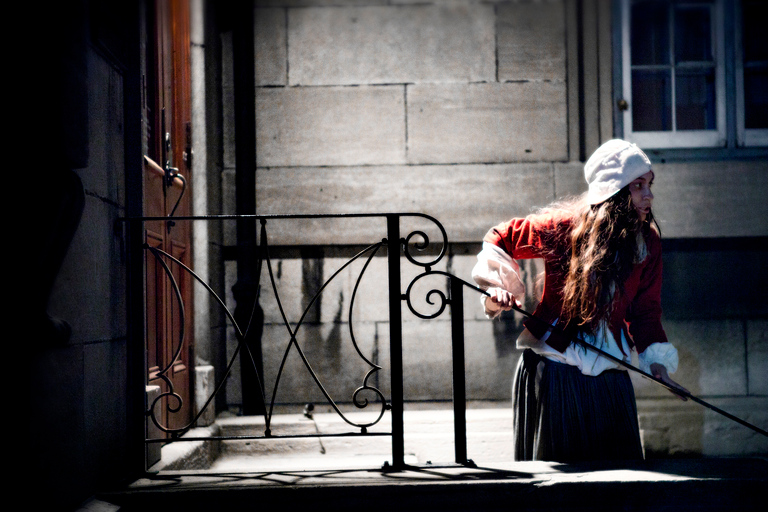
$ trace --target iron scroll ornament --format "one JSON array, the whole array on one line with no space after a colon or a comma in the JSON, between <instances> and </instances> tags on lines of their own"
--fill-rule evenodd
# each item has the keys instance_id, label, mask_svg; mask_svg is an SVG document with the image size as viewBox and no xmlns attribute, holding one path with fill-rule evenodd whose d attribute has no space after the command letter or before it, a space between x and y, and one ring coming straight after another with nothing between
<instances>
[{"instance_id":1,"label":"iron scroll ornament","mask_svg":"<svg viewBox=\"0 0 768 512\"><path fill-rule=\"evenodd\" d=\"M362 250L334 273L317 292L305 309L296 328L292 330L284 313L277 289L268 254L266 260L271 282L286 326L291 334L291 339L284 355L275 385L269 412L265 414L266 436L271 436L270 426L275 397L284 365L291 346L295 347L316 383L337 414L349 424L360 429L364 434L367 428L379 422L386 411L386 399L379 389L369 384L369 378L382 368L373 363L363 355L356 341L352 319L352 311L355 297L364 273L382 243L376 243ZM224 302L197 274L179 260L166 252L145 244L144 248L150 251L160 263L174 291L174 295L179 304L182 325L174 355L166 367L159 371L154 379L162 379L168 389L156 397L148 407L146 413L160 430L170 434L176 438L189 431L224 385L242 347L248 350L252 363L254 358L245 342L245 336ZM344 415L320 381L297 342L295 337L306 315L325 287L342 271L367 252L370 254L356 282L350 306L349 319L349 328L354 348L362 359L372 367L365 375L362 385L353 392L352 397L353 404L360 409L367 407L370 402L367 398L360 398L364 392L371 392L378 396L382 405L380 413L373 421L366 423L355 423ZM179 286L165 258L170 260L201 283L219 303L234 327L238 344L227 366L225 374L222 380L197 414L188 425L174 429L162 424L159 420L155 411L158 405L165 399L167 411L177 413L183 405L183 398L174 391L173 383L166 375L179 358L185 339L184 325L185 311ZM261 377L257 371L258 384L263 393ZM266 236L263 230L264 241Z\"/></svg>"},{"instance_id":2,"label":"iron scroll ornament","mask_svg":"<svg viewBox=\"0 0 768 512\"><path fill-rule=\"evenodd\" d=\"M436 289L430 290L426 295L426 300L428 304L433 305L432 297L436 296L440 299L440 303L438 311L432 314L425 315L418 312L415 308L411 299L413 287L417 281L427 276L444 275L450 278L455 277L446 272L432 270L432 266L436 265L446 254L448 245L447 234L442 225L435 219L426 215L425 217L434 222L441 232L443 238L440 251L434 259L426 262L419 261L412 255L409 249L411 245L419 252L423 252L429 247L430 243L429 237L425 232L418 230L412 231L408 236L401 240L404 255L412 264L425 268L424 272L413 279L408 286L403 297L410 311L420 318L425 319L432 319L441 315L449 301L449 299L443 291ZM417 236L421 238L421 242L416 242L410 243L412 239Z\"/></svg>"},{"instance_id":3,"label":"iron scroll ornament","mask_svg":"<svg viewBox=\"0 0 768 512\"><path fill-rule=\"evenodd\" d=\"M361 429L361 433L366 433L368 428L379 422L390 405L381 391L374 386L370 385L369 380L382 368L365 357L360 349L355 336L352 314L360 283L370 263L379 249L389 243L386 238L363 249L333 273L317 291L305 308L295 329L291 329L280 300L269 255L269 247L266 230L266 219L261 219L261 243L272 286L284 324L290 335L290 341L285 351L278 371L268 414L266 436L271 435L268 422L272 414L279 382L290 350L294 347L319 389L335 412L349 425ZM371 403L367 398L360 398L364 392L371 392L380 400L381 408L377 417L372 421L365 423L355 423L342 412L320 381L297 341L296 335L312 306L329 283L347 267L368 252L370 252L360 273L357 278L350 301L348 316L348 326L351 340L358 355L370 368L363 380L363 384L352 393L352 403L361 410ZM414 230L407 236L399 240L404 256L414 265L428 268L441 260L447 251L447 234L443 226L435 218L425 214L399 214L398 217L408 216L428 219L437 226L442 236L441 249L435 258L426 262L419 261L411 253L409 248L411 244L419 252L425 251L430 245L429 237L424 231ZM411 242L415 237L419 237L421 241Z\"/></svg>"},{"instance_id":4,"label":"iron scroll ornament","mask_svg":"<svg viewBox=\"0 0 768 512\"><path fill-rule=\"evenodd\" d=\"M474 290L475 286L447 272L428 269L425 272L415 277L408 286L404 295L404 299L409 309L413 314L422 319L433 319L440 316L444 311L447 305L451 304L451 299L441 290L437 289L433 289L427 292L425 300L428 304L433 305L437 304L431 298L436 295L439 299L437 311L429 314L425 314L418 311L413 303L412 297L412 293L417 282L426 277L441 275L445 276L449 280L456 280Z\"/></svg>"},{"instance_id":5,"label":"iron scroll ornament","mask_svg":"<svg viewBox=\"0 0 768 512\"><path fill-rule=\"evenodd\" d=\"M179 342L175 348L173 356L166 366L158 372L156 377L150 380L161 379L166 385L166 391L158 395L149 406L147 413L158 428L173 435L177 429L170 429L160 424L155 414L155 407L165 399L168 412L173 413L179 412L183 405L183 398L174 391L173 381L167 376L171 369L180 357L181 351L184 345L185 337L186 314L180 288L168 264L162 256L166 256L176 263L184 267L183 263L164 251L145 244L144 248L150 251L162 267L171 284L174 294L179 305L180 319L180 327ZM175 402L176 406L170 405ZM181 430L186 431L188 427Z\"/></svg>"},{"instance_id":6,"label":"iron scroll ornament","mask_svg":"<svg viewBox=\"0 0 768 512\"><path fill-rule=\"evenodd\" d=\"M144 249L149 250L160 263L174 290L174 295L179 303L181 319L180 323L181 327L178 346L175 351L174 356L166 367L158 373L158 377L166 383L168 390L160 394L148 406L146 414L161 431L171 434L172 437L177 438L190 430L225 384L242 346L249 350L244 341L245 337L230 311L219 295L201 278L191 269L175 257L164 251L144 244ZM208 291L217 301L223 309L235 329L235 334L238 340L238 344L228 365L222 380L208 399L188 425L176 429L172 429L160 423L155 413L156 406L165 398L172 399L178 403L177 407L167 406L169 412L174 413L178 412L183 405L182 397L173 391L173 383L166 375L173 366L180 356L181 350L185 341L184 327L185 323L185 311L180 289L172 272L165 260L165 258L176 264L184 271L188 273Z\"/></svg>"}]
</instances>

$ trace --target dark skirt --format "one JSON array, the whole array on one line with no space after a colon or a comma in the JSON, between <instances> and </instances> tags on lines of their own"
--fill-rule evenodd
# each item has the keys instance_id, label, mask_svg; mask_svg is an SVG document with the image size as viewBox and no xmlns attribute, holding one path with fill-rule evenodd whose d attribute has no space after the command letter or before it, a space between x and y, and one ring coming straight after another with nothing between
<instances>
[{"instance_id":1,"label":"dark skirt","mask_svg":"<svg viewBox=\"0 0 768 512\"><path fill-rule=\"evenodd\" d=\"M527 348L520 359L513 385L515 460L540 460L566 462L593 460L630 460L643 458L633 386L627 372L619 370L606 371L597 376L584 376L577 367L546 360Z\"/></svg>"}]
</instances>

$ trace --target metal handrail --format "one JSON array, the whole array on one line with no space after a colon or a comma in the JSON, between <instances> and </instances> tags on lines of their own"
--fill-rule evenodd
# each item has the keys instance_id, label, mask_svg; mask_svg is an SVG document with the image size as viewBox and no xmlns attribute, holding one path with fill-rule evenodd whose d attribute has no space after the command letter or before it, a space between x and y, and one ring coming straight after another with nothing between
<instances>
[{"instance_id":1,"label":"metal handrail","mask_svg":"<svg viewBox=\"0 0 768 512\"><path fill-rule=\"evenodd\" d=\"M242 220L251 219L261 221L259 258L265 263L279 311L290 338L277 374L271 400L267 402L262 378L258 376L261 396L269 407L264 413L265 425L264 435L196 437L184 436L204 413L223 386L240 351L249 347L244 341L247 335L240 327L220 296L191 269L169 254L144 244L143 249L148 251L157 259L171 284L182 315L185 311L179 288L168 261L201 283L223 309L234 330L238 344L228 363L223 377L189 424L175 429L164 426L155 413L156 406L166 399L169 410L176 411L181 408L181 397L174 391L172 381L164 376L179 356L184 339L181 331L174 359L157 376L166 382L167 391L156 397L147 409L146 414L158 429L169 434L171 438L145 439L145 443L188 441L249 440L306 437L370 436L392 436L392 467L404 468L402 328L402 301L421 319L437 318L450 304L452 328L454 434L457 464L474 465L467 457L466 442L466 404L464 364L463 287L472 285L448 273L431 269L446 255L448 240L445 229L434 217L420 213L362 213L355 214L234 215L221 215L125 218L124 222ZM306 306L297 324L292 328L283 308L272 268L266 224L271 220L336 219L340 218L381 218L386 220L387 236L380 241L370 244L355 255L325 281ZM296 340L296 336L312 306L329 283L353 262L363 257L367 258L355 284L349 308L349 331L356 352L370 367L361 384L353 393L352 403L362 410L372 402L358 397L364 392L371 392L381 401L381 409L376 419L366 423L356 423L346 417L325 388ZM278 388L288 354L292 349L296 350L324 397L339 416L351 426L359 428L359 432L274 435L270 427ZM370 262L382 247L387 248L390 337L391 390L389 403L381 391L369 383L369 379L382 368L366 358L358 346L355 336L352 310L359 285ZM446 277L449 282L449 296L437 289L427 292L427 302L431 304L434 296L440 297L439 311L430 315L419 314L414 308L411 298L414 283L427 275ZM422 252L432 245L425 231L415 230L404 237L400 237L400 220L405 217L417 217L431 222L439 231L442 238L437 255L425 262L416 258L411 249ZM408 286L404 294L401 288L401 259L403 255L408 262L424 269ZM392 432L369 432L368 428L379 422L388 409L392 415ZM250 361L256 366L251 354Z\"/></svg>"}]
</instances>

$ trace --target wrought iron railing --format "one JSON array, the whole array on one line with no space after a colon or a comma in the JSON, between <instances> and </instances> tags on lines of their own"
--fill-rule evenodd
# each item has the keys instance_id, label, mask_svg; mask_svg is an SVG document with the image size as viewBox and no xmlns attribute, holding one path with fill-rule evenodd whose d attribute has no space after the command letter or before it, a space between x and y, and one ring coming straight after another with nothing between
<instances>
[{"instance_id":1,"label":"wrought iron railing","mask_svg":"<svg viewBox=\"0 0 768 512\"><path fill-rule=\"evenodd\" d=\"M152 423L168 436L161 439L145 439L145 443L188 441L252 440L296 437L390 436L392 444L392 467L404 467L403 329L402 302L420 319L434 319L450 308L455 462L464 465L473 465L467 454L463 292L465 286L478 291L475 286L447 272L433 269L446 254L448 239L444 227L433 217L419 213L390 213L383 214L217 216L163 217L146 217L126 220L143 223L157 221L171 222L192 221L250 220L261 224L258 247L254 254L258 258L257 273L260 280L264 267L289 339L270 396L259 374L258 387L265 406L263 435L196 437L187 435L223 387L241 350L248 351L247 335L221 297L190 268L168 253L145 244L143 248L158 262L170 284L182 318L172 360L157 372L154 378L164 382L164 391L147 405L146 414ZM297 323L290 323L282 304L272 264L267 226L273 220L339 219L342 218L378 218L386 220L386 237L367 245L333 273L320 287L305 307ZM189 423L179 428L171 428L163 422L157 412L163 408L176 413L182 406L182 397L175 391L173 382L168 376L185 343L184 321L185 309L179 284L171 268L172 264L186 272L202 285L219 304L234 328L238 346L227 363L223 377ZM338 405L314 370L304 351L297 341L297 335L313 305L331 281L358 259L364 262L355 282L348 310L348 329L355 351L368 368L360 386L352 394L351 401L359 410L372 406L367 394L372 393L380 404L374 419L363 423L353 421ZM295 350L330 406L344 421L357 430L346 433L322 433L275 435L270 427L273 416L277 393L290 350ZM357 342L353 309L359 286L371 262L381 249L386 249L390 344L390 395L388 399L372 382L372 378L383 368L364 355ZM416 283L429 276L441 276L447 279L447 290L432 289L426 293L425 301L435 310L428 313L419 310L414 297ZM402 218L419 218L430 222L443 239L433 242L424 230L414 230L401 238L401 222ZM402 291L401 266L404 258L407 262L420 268L420 272ZM391 432L370 432L369 428L381 421L388 410L391 414ZM248 359L256 363L250 353Z\"/></svg>"}]
</instances>

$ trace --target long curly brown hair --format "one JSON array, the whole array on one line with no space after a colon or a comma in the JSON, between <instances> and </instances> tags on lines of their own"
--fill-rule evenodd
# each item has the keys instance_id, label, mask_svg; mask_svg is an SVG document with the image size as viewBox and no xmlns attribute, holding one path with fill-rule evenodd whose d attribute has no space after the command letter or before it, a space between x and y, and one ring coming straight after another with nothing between
<instances>
[{"instance_id":1,"label":"long curly brown hair","mask_svg":"<svg viewBox=\"0 0 768 512\"><path fill-rule=\"evenodd\" d=\"M634 265L644 258L645 248L644 235L650 227L654 220L650 212L642 222L633 204L629 188L625 187L616 194L598 205L590 205L582 198L559 207L572 211L572 221L568 229L560 232L554 239L559 239L558 247L561 252L558 259L565 276L562 294L562 319L588 331L594 331L598 324L609 319L616 294L623 293L623 286L632 271Z\"/></svg>"}]
</instances>

